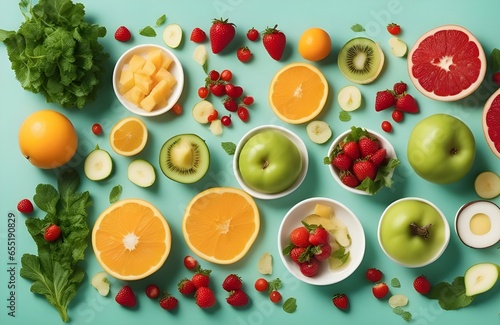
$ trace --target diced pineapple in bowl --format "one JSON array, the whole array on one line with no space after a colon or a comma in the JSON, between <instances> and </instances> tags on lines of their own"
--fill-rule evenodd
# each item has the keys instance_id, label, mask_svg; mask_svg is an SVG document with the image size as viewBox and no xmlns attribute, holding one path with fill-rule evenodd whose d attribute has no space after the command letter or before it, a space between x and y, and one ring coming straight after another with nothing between
<instances>
[{"instance_id":1,"label":"diced pineapple in bowl","mask_svg":"<svg viewBox=\"0 0 500 325\"><path fill-rule=\"evenodd\" d=\"M184 82L184 77L183 68L178 58L168 49L158 45L152 44L145 44L136 46L128 50L120 57L115 66L113 74L113 87L116 95L120 102L130 111L138 115L145 116L156 116L164 113L170 110L178 100L183 90Z\"/></svg>"}]
</instances>

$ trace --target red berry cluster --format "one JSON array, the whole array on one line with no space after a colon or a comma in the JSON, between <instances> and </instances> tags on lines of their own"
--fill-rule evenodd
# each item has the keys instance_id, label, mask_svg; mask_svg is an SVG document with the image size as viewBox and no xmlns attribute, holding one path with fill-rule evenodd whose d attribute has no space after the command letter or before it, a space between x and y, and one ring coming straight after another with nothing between
<instances>
[{"instance_id":1,"label":"red berry cluster","mask_svg":"<svg viewBox=\"0 0 500 325\"><path fill-rule=\"evenodd\" d=\"M184 277L178 284L178 291L183 295L194 295L196 303L199 307L204 309L212 307L216 304L216 300L215 295L213 291L210 287L210 278L211 270L202 268L193 257L188 259L184 258L184 263L187 269L192 270L194 273L191 278Z\"/></svg>"},{"instance_id":2,"label":"red berry cluster","mask_svg":"<svg viewBox=\"0 0 500 325\"><path fill-rule=\"evenodd\" d=\"M254 282L254 287L257 291L262 292L268 292L270 301L274 303L278 303L282 300L282 296L280 291L281 287L282 284L280 279L279 278L269 281L263 278L259 278Z\"/></svg>"},{"instance_id":3,"label":"red berry cluster","mask_svg":"<svg viewBox=\"0 0 500 325\"><path fill-rule=\"evenodd\" d=\"M289 236L290 244L283 250L283 254L290 256L291 260L299 266L300 271L304 276L311 277L315 276L319 269L320 262L328 259L332 253L332 249L330 245L330 234L324 227L316 225L310 225L304 222L303 225L293 229Z\"/></svg>"},{"instance_id":4,"label":"red berry cluster","mask_svg":"<svg viewBox=\"0 0 500 325\"><path fill-rule=\"evenodd\" d=\"M249 301L249 297L243 288L243 283L240 277L236 274L232 273L232 274L227 275L222 284L222 288L229 293L228 297L226 298L226 302L230 305L236 307L242 307L247 305Z\"/></svg>"},{"instance_id":5,"label":"red berry cluster","mask_svg":"<svg viewBox=\"0 0 500 325\"><path fill-rule=\"evenodd\" d=\"M160 292L160 288L155 284L151 284L147 286L145 291L147 296L151 299L158 299L160 307L166 310L171 310L175 309L178 305L178 299L174 296L170 294L166 291Z\"/></svg>"}]
</instances>

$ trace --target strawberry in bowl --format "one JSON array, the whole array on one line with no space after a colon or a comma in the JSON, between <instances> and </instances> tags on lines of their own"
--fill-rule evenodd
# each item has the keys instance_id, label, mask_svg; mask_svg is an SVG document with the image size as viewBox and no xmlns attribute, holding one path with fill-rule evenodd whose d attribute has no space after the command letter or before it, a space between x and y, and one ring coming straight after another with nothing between
<instances>
[{"instance_id":1,"label":"strawberry in bowl","mask_svg":"<svg viewBox=\"0 0 500 325\"><path fill-rule=\"evenodd\" d=\"M354 193L366 195L372 195L378 192L382 187L392 187L392 177L394 170L399 164L394 148L389 141L379 134L373 131L354 126L337 137L329 148L328 156L324 158L324 163L328 165L335 180L344 188Z\"/></svg>"}]
</instances>

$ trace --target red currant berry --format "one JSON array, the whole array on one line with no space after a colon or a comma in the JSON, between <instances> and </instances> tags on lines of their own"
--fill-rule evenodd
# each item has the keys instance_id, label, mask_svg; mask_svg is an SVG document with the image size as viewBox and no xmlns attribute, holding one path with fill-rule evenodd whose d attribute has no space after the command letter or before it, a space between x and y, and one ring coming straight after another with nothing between
<instances>
[{"instance_id":1,"label":"red currant berry","mask_svg":"<svg viewBox=\"0 0 500 325\"><path fill-rule=\"evenodd\" d=\"M240 119L244 122L247 122L249 118L249 113L246 107L242 106L239 106L237 110L237 114Z\"/></svg>"},{"instance_id":2,"label":"red currant berry","mask_svg":"<svg viewBox=\"0 0 500 325\"><path fill-rule=\"evenodd\" d=\"M245 96L243 99L243 103L246 105L252 105L254 102L254 98L251 96Z\"/></svg>"},{"instance_id":3,"label":"red currant berry","mask_svg":"<svg viewBox=\"0 0 500 325\"><path fill-rule=\"evenodd\" d=\"M217 119L218 117L218 111L215 110L215 111L210 114L207 118L207 120L209 123Z\"/></svg>"},{"instance_id":4,"label":"red currant berry","mask_svg":"<svg viewBox=\"0 0 500 325\"><path fill-rule=\"evenodd\" d=\"M101 135L103 132L102 126L100 124L96 123L92 125L92 132L96 135Z\"/></svg>"},{"instance_id":5,"label":"red currant berry","mask_svg":"<svg viewBox=\"0 0 500 325\"><path fill-rule=\"evenodd\" d=\"M382 130L388 133L392 131L392 126L390 122L388 121L383 121L381 125Z\"/></svg>"},{"instance_id":6,"label":"red currant berry","mask_svg":"<svg viewBox=\"0 0 500 325\"><path fill-rule=\"evenodd\" d=\"M209 92L208 88L206 87L200 87L198 90L198 95L201 99L205 99L208 96Z\"/></svg>"},{"instance_id":7,"label":"red currant berry","mask_svg":"<svg viewBox=\"0 0 500 325\"><path fill-rule=\"evenodd\" d=\"M211 70L208 74L209 79L213 81L215 81L219 80L220 75L218 71L214 70Z\"/></svg>"},{"instance_id":8,"label":"red currant berry","mask_svg":"<svg viewBox=\"0 0 500 325\"><path fill-rule=\"evenodd\" d=\"M397 109L392 112L392 118L394 121L399 123L400 122L403 120L404 115L403 111Z\"/></svg>"},{"instance_id":9,"label":"red currant berry","mask_svg":"<svg viewBox=\"0 0 500 325\"><path fill-rule=\"evenodd\" d=\"M222 125L226 126L230 126L231 124L231 119L230 115L228 116L226 115L221 118L221 121Z\"/></svg>"},{"instance_id":10,"label":"red currant berry","mask_svg":"<svg viewBox=\"0 0 500 325\"><path fill-rule=\"evenodd\" d=\"M222 71L220 75L220 79L224 81L229 82L232 78L233 75L231 71L227 69L226 69Z\"/></svg>"}]
</instances>

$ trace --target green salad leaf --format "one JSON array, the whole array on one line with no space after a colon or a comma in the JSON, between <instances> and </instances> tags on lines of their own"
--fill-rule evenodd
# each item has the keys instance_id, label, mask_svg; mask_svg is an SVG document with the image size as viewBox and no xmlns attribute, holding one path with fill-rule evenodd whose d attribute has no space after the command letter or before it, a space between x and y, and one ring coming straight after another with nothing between
<instances>
[{"instance_id":1,"label":"green salad leaf","mask_svg":"<svg viewBox=\"0 0 500 325\"><path fill-rule=\"evenodd\" d=\"M445 310L454 310L466 307L472 303L475 297L476 296L467 296L465 293L465 285L463 276L457 276L452 283L445 282L445 281L438 283L432 287L431 291L427 295L428 298L437 300L441 308Z\"/></svg>"},{"instance_id":2,"label":"green salad leaf","mask_svg":"<svg viewBox=\"0 0 500 325\"><path fill-rule=\"evenodd\" d=\"M22 256L20 276L32 281L31 292L41 295L58 311L63 321L69 321L68 310L69 304L76 294L85 276L85 272L78 263L84 259L84 254L87 247L90 229L87 223L87 209L92 203L88 192L77 192L80 180L77 172L71 169L63 171L59 176L57 189L49 184L39 184L36 188L36 192L33 199L37 206L46 213L45 218L30 218L25 221L27 228L37 246L37 255L27 253ZM51 224L57 224L61 229L61 237L53 242L49 242L44 239L44 229Z\"/></svg>"},{"instance_id":3,"label":"green salad leaf","mask_svg":"<svg viewBox=\"0 0 500 325\"><path fill-rule=\"evenodd\" d=\"M45 97L47 102L54 103L67 108L73 107L82 108L90 100L95 99L97 89L104 74L104 65L109 55L97 40L107 35L105 27L88 23L84 20L86 11L81 3L74 4L71 0L41 0L33 6L31 0L21 0L19 7L25 19L17 31L9 31L0 29L0 40L6 45L8 56L17 79L23 88L34 93L40 93Z\"/></svg>"}]
</instances>

